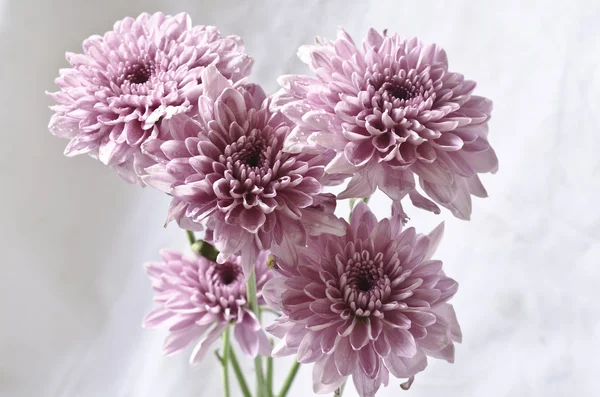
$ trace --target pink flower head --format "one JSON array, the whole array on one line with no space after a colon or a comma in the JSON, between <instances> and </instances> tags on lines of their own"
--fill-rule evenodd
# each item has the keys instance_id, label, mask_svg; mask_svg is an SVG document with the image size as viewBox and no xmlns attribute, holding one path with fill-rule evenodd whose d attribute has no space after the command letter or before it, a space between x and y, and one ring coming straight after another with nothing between
<instances>
[{"instance_id":1,"label":"pink flower head","mask_svg":"<svg viewBox=\"0 0 600 397\"><path fill-rule=\"evenodd\" d=\"M283 340L274 352L274 356L297 353L299 363L314 362L313 385L315 393L331 393L351 375L361 397L373 396L381 384L387 385L389 373L399 378L411 378L427 366L427 356L445 359L451 363L454 359L454 342L461 342L461 332L453 307L447 302L456 292L458 284L442 272L442 262L431 258L443 234L443 225L438 226L429 236L416 234L413 227L401 232L402 221L398 215L379 222L362 201L354 208L345 237L323 235L309 240L308 247L301 250L296 263L282 255L276 260L283 276L269 280L263 289L263 294L268 304L281 311L283 315L266 330Z\"/></svg>"},{"instance_id":2,"label":"pink flower head","mask_svg":"<svg viewBox=\"0 0 600 397\"><path fill-rule=\"evenodd\" d=\"M147 169L148 175L143 178L146 183L170 194L173 198L168 219L176 219L182 227L196 231L205 223L219 252L219 262L225 261L231 254L241 254L245 272L247 276L260 250L292 249L306 244L307 235L315 235L323 232L343 234L343 224L333 213L335 206L335 196L321 193L322 184L329 182L324 176L324 165L332 157L328 154L291 154L282 152L283 142L293 125L282 114L269 111L269 103L262 89L255 85L234 85L213 67L208 67L203 72L204 91L199 101L199 122L189 119L181 121L180 133L188 135L177 140L148 142L143 148L160 162Z\"/></svg>"},{"instance_id":3,"label":"pink flower head","mask_svg":"<svg viewBox=\"0 0 600 397\"><path fill-rule=\"evenodd\" d=\"M200 74L207 65L214 65L227 77L237 81L249 73L253 60L246 55L240 38L236 36L222 37L217 28L210 26L191 26L190 17L184 13L173 16L143 13L135 19L129 17L116 23L113 30L102 36L92 36L83 42L83 54L66 53L71 68L61 70L56 82L61 91L48 94L59 104L51 107L55 112L48 127L53 134L71 140L64 151L68 157L86 153L112 168L125 180L131 183L139 181L139 173L153 162L140 152L140 145L158 134L155 127L159 121L186 111L195 104L202 89Z\"/></svg>"},{"instance_id":4,"label":"pink flower head","mask_svg":"<svg viewBox=\"0 0 600 397\"><path fill-rule=\"evenodd\" d=\"M492 101L473 94L475 83L449 70L445 51L435 44L425 45L415 38L403 39L397 34L388 36L371 29L360 49L346 32L340 29L336 41L318 40L317 45L300 47L299 56L316 73L316 77L294 75L282 76L279 81L283 88L275 104L298 126L287 139L284 150L292 152L313 152L332 148L338 154L326 168L326 172L355 173L347 188L337 198L369 197L378 187L394 200L399 201L408 194L415 206L439 213L437 203L449 209L458 218L469 219L471 211L471 195L486 198L487 194L477 174L497 171L498 161L487 140ZM414 173L418 177L421 188L435 203L419 194L415 188Z\"/></svg>"},{"instance_id":5,"label":"pink flower head","mask_svg":"<svg viewBox=\"0 0 600 397\"><path fill-rule=\"evenodd\" d=\"M271 346L257 319L248 306L246 299L246 286L239 257L233 258L221 265L200 256L186 258L181 253L169 250L164 250L160 252L163 261L147 263L145 267L156 294L154 300L159 305L144 318L144 327L168 326L169 334L164 343L164 353L168 355L178 352L194 341L199 340L194 349L190 359L190 363L195 363L202 359L211 346L221 335L228 324L233 324L234 335L244 353L251 356L270 354ZM258 297L262 301L261 289L271 275L265 265L268 253L263 251L257 260L256 266Z\"/></svg>"}]
</instances>

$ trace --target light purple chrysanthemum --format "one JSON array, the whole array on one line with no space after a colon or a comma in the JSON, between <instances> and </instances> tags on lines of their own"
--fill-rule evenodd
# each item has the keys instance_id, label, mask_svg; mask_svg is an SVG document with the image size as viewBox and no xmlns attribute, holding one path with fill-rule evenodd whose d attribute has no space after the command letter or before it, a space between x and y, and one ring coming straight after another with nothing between
<instances>
[{"instance_id":1,"label":"light purple chrysanthemum","mask_svg":"<svg viewBox=\"0 0 600 397\"><path fill-rule=\"evenodd\" d=\"M64 152L69 156L86 153L114 169L123 179L131 183L140 182L139 173L153 162L140 152L140 145L159 133L154 127L161 120L186 111L196 105L202 87L200 75L205 66L214 65L227 77L236 80L248 75L253 61L246 55L240 38L236 36L222 37L215 26L192 26L190 17L184 13L173 16L143 13L135 19L129 17L116 23L113 30L102 36L92 36L83 42L83 54L66 53L71 68L61 70L56 82L61 91L48 94L59 104L51 107L55 112L49 124L50 131L57 136L71 140Z\"/></svg>"},{"instance_id":2,"label":"light purple chrysanthemum","mask_svg":"<svg viewBox=\"0 0 600 397\"><path fill-rule=\"evenodd\" d=\"M343 233L343 224L333 213L335 206L335 196L321 193L322 184L328 182L324 176L324 164L331 158L330 154L291 154L282 152L283 142L292 125L282 114L269 111L269 103L262 89L256 85L233 85L212 66L203 70L204 92L199 101L199 122L179 116L176 121L181 125L179 139L163 142L156 140L144 145L144 150L159 162L148 169L144 180L147 184L170 194L173 198L168 219L176 219L183 228L196 231L204 223L212 233L215 245L220 251L218 261L225 261L229 255L240 254L243 258L244 272L248 275L260 250L290 249L305 245L307 236L322 233Z\"/></svg>"},{"instance_id":3,"label":"light purple chrysanthemum","mask_svg":"<svg viewBox=\"0 0 600 397\"><path fill-rule=\"evenodd\" d=\"M442 272L442 261L430 259L442 236L443 223L427 236L416 234L413 227L401 232L402 220L398 215L379 222L362 201L355 207L345 237L325 235L309 239L308 247L300 251L297 263L283 255L276 260L283 276L269 280L263 289L263 295L268 304L281 311L283 315L266 329L283 340L274 352L274 356L297 353L299 363L314 362L313 383L315 393L331 393L351 375L361 397L373 396L381 384L387 385L390 373L397 378L411 378L427 366L427 356L445 359L452 363L454 359L454 342L461 342L461 332L453 307L447 302L456 292L458 284Z\"/></svg>"},{"instance_id":4,"label":"light purple chrysanthemum","mask_svg":"<svg viewBox=\"0 0 600 397\"><path fill-rule=\"evenodd\" d=\"M415 206L439 213L437 203L449 209L458 218L469 219L471 211L471 196L487 197L477 173L495 172L499 163L487 139L492 101L473 94L475 82L464 79L463 75L449 71L445 50L434 44L424 45L417 38L403 39L398 35L381 34L371 28L361 50L346 32L340 29L336 41L318 40L317 45L300 47L299 56L316 73L316 77L293 75L281 76L279 81L283 88L275 104L298 125L286 142L285 150L292 152L314 152L323 148L336 150L337 155L325 170L329 172L355 173L347 188L337 198L369 197L378 187L394 200L399 201L408 194ZM421 188L435 203L421 195L415 188L414 173L418 176Z\"/></svg>"},{"instance_id":5,"label":"light purple chrysanthemum","mask_svg":"<svg viewBox=\"0 0 600 397\"><path fill-rule=\"evenodd\" d=\"M244 353L251 356L271 354L271 345L259 322L249 308L246 298L246 285L239 258L233 258L222 264L218 264L198 255L192 258L184 257L181 253L169 250L161 250L162 262L148 262L145 266L156 295L154 299L159 305L144 318L144 327L153 327L168 326L169 334L165 340L163 352L168 355L178 352L193 342L199 340L190 358L191 363L198 362L221 335L228 324L232 324L234 335ZM265 265L268 253L263 251L257 260L256 267L259 303L262 299L261 289L271 275Z\"/></svg>"}]
</instances>

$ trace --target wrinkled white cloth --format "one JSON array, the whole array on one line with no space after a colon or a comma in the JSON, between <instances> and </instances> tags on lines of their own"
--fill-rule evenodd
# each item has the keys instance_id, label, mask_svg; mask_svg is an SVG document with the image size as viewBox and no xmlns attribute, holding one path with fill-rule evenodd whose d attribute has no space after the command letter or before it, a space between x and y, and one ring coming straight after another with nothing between
<instances>
[{"instance_id":1,"label":"wrinkled white cloth","mask_svg":"<svg viewBox=\"0 0 600 397\"><path fill-rule=\"evenodd\" d=\"M444 218L447 232L437 256L445 262L446 271L462 285L453 301L464 331L464 343L458 346L455 365L432 360L428 369L418 377L410 392L402 392L396 379L378 396L512 397L597 396L600 343L600 214L596 205L600 189L600 1L581 1L369 1L241 1L0 0L1 85L2 89L0 161L1 276L0 281L0 397L212 397L221 395L220 370L210 356L199 366L189 367L186 353L165 359L161 355L163 332L139 327L143 316L152 307L150 286L141 264L157 258L159 247L186 248L185 235L174 227L162 229L168 198L153 190L126 185L100 163L83 156L69 160L61 155L66 143L47 133L50 101L43 90L54 90L53 80L61 67L67 67L63 52L80 50L83 38L110 30L116 20L145 11L190 12L195 24L216 24L224 33L241 35L256 62L252 79L273 91L281 73L308 72L296 57L296 48L318 36L335 37L337 25L345 27L357 40L373 25L441 44L449 55L450 67L479 83L476 92L495 101L490 137L501 161L498 175L482 177L491 198L475 201L471 223L456 220L445 210L441 216L412 211L410 223L425 233ZM311 396L311 369L303 367L290 396ZM379 194L372 203L379 218L389 214L388 202ZM277 365L276 383L284 378L285 365ZM347 214L347 202L340 202L340 215ZM351 386L344 396L357 396Z\"/></svg>"}]
</instances>

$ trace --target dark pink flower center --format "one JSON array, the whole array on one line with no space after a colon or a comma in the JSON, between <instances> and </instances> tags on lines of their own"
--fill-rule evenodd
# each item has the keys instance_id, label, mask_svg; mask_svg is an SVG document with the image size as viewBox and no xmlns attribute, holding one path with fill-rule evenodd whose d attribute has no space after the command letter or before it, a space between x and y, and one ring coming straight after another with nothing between
<instances>
[{"instance_id":1,"label":"dark pink flower center","mask_svg":"<svg viewBox=\"0 0 600 397\"><path fill-rule=\"evenodd\" d=\"M357 288L362 291L369 291L373 286L375 277L374 276L371 272L365 272L358 275L355 280L356 288Z\"/></svg>"},{"instance_id":2,"label":"dark pink flower center","mask_svg":"<svg viewBox=\"0 0 600 397\"><path fill-rule=\"evenodd\" d=\"M346 260L346 265L340 279L341 292L348 307L353 314L360 317L366 317L370 315L373 310L379 309L386 294L386 287L389 287L390 281L384 270L383 255L380 253L374 255L365 249L360 252L355 252L351 257Z\"/></svg>"},{"instance_id":3,"label":"dark pink flower center","mask_svg":"<svg viewBox=\"0 0 600 397\"><path fill-rule=\"evenodd\" d=\"M147 82L151 77L154 72L154 67L152 63L146 62L140 62L130 66L125 69L123 76L123 81L132 84L143 84Z\"/></svg>"},{"instance_id":4,"label":"dark pink flower center","mask_svg":"<svg viewBox=\"0 0 600 397\"><path fill-rule=\"evenodd\" d=\"M378 280L383 276L382 263L382 255L380 254L374 257L366 250L361 251L363 252L356 252L348 261L346 267L346 272L348 283L353 289L365 292L370 290L377 285Z\"/></svg>"},{"instance_id":5,"label":"dark pink flower center","mask_svg":"<svg viewBox=\"0 0 600 397\"><path fill-rule=\"evenodd\" d=\"M370 83L375 91L374 96L375 101L371 105L382 110L407 106L410 104L417 104L426 99L433 93L428 73L416 75L414 69L407 73L404 69L393 75L390 71L386 70L389 74L374 73L370 81ZM416 102L412 101L410 101L416 98Z\"/></svg>"},{"instance_id":6,"label":"dark pink flower center","mask_svg":"<svg viewBox=\"0 0 600 397\"><path fill-rule=\"evenodd\" d=\"M408 84L403 84L403 85L386 82L381 88L384 92L386 94L392 98L392 99L407 100L416 96L415 87Z\"/></svg>"},{"instance_id":7,"label":"dark pink flower center","mask_svg":"<svg viewBox=\"0 0 600 397\"><path fill-rule=\"evenodd\" d=\"M223 314L226 321L236 320L240 306L245 305L246 290L242 267L236 263L226 262L222 264L213 263L204 274L200 273L199 275L201 287L199 292L204 295L203 303L214 309L213 313L219 312Z\"/></svg>"},{"instance_id":8,"label":"dark pink flower center","mask_svg":"<svg viewBox=\"0 0 600 397\"><path fill-rule=\"evenodd\" d=\"M223 151L216 160L224 166L215 169L220 179L215 185L216 193L219 200L218 205L223 212L236 217L245 209L260 206L260 210L270 214L277 206L276 197L278 193L297 186L304 177L299 173L294 171L303 167L305 163L298 161L290 155L281 151L281 142L278 134L274 133L273 128L267 125L260 129L256 128L246 135L240 137L232 143L226 146Z\"/></svg>"},{"instance_id":9,"label":"dark pink flower center","mask_svg":"<svg viewBox=\"0 0 600 397\"><path fill-rule=\"evenodd\" d=\"M265 155L263 152L263 140L258 140L254 142L246 142L246 144L237 154L237 159L249 167L262 167L264 163L265 159Z\"/></svg>"},{"instance_id":10,"label":"dark pink flower center","mask_svg":"<svg viewBox=\"0 0 600 397\"><path fill-rule=\"evenodd\" d=\"M261 177L270 172L271 172L272 156L273 151L272 146L274 142L268 142L262 138L258 134L241 137L238 141L226 147L225 152L225 160L233 166L234 172L240 181L244 182L251 172L254 172L257 176Z\"/></svg>"},{"instance_id":11,"label":"dark pink flower center","mask_svg":"<svg viewBox=\"0 0 600 397\"><path fill-rule=\"evenodd\" d=\"M235 282L243 274L239 265L228 262L216 266L216 271L213 277L215 284L229 285Z\"/></svg>"}]
</instances>

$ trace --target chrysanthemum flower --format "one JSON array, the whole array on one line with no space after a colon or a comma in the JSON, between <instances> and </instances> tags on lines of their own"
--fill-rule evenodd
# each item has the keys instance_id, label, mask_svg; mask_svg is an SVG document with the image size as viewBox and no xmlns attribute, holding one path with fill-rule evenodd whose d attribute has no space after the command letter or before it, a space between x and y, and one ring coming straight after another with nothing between
<instances>
[{"instance_id":1,"label":"chrysanthemum flower","mask_svg":"<svg viewBox=\"0 0 600 397\"><path fill-rule=\"evenodd\" d=\"M308 247L301 250L297 262L282 255L276 260L282 275L267 282L263 290L265 301L284 314L266 329L283 340L274 352L274 356L296 353L300 363L314 362L313 385L315 393L331 393L351 375L361 397L373 396L381 384L387 385L390 373L397 378L411 378L427 366L427 356L445 359L449 362L454 361L454 342L461 342L461 331L453 308L447 301L455 294L458 284L442 272L442 262L431 258L442 236L443 226L439 226L428 236L415 233L413 227L401 232L402 221L399 215L379 222L362 201L353 210L346 235L342 237L323 235L309 240Z\"/></svg>"},{"instance_id":2,"label":"chrysanthemum flower","mask_svg":"<svg viewBox=\"0 0 600 397\"><path fill-rule=\"evenodd\" d=\"M51 107L55 112L48 127L53 134L71 140L64 152L68 156L86 153L114 169L125 180L132 183L140 180L138 174L153 162L140 152L140 145L158 133L154 128L159 121L186 111L195 105L202 90L200 75L205 66L214 65L227 77L236 80L248 75L253 61L246 55L240 38L236 36L222 37L217 28L210 26L191 26L191 18L185 12L174 16L144 13L135 19L127 18L116 23L113 30L102 36L92 36L83 42L83 54L66 53L71 68L61 70L56 82L61 91L49 94L59 104Z\"/></svg>"},{"instance_id":3,"label":"chrysanthemum flower","mask_svg":"<svg viewBox=\"0 0 600 397\"><path fill-rule=\"evenodd\" d=\"M218 264L198 255L194 257L184 257L181 253L169 250L164 250L160 252L163 261L147 263L145 267L157 296L154 299L159 305L147 315L143 323L145 327L168 327L169 334L164 343L164 353L168 355L178 352L193 342L198 340L190 359L191 363L198 362L221 335L228 324L233 325L234 335L243 352L249 356L270 355L271 345L259 322L249 308L246 298L246 286L239 258L233 258L222 264ZM264 251L259 257L255 266L257 277L258 299L262 300L261 288L271 275L265 265L268 253Z\"/></svg>"},{"instance_id":4,"label":"chrysanthemum flower","mask_svg":"<svg viewBox=\"0 0 600 397\"><path fill-rule=\"evenodd\" d=\"M283 88L275 104L282 107L283 113L299 125L286 140L285 150L292 152L314 152L323 148L336 150L337 155L325 170L329 172L355 173L347 188L338 198L369 197L378 187L394 200L399 201L408 194L416 206L438 213L437 203L449 209L458 218L469 219L471 211L471 195L485 198L487 194L477 174L497 171L497 157L488 142L488 122L492 108L491 100L473 94L475 82L464 79L463 75L449 71L446 53L436 44L426 45L415 38L403 39L398 35L382 35L372 28L360 49L346 32L340 29L336 41L318 40L317 45L300 47L299 56L316 73L316 77L293 75L281 76L279 81ZM421 188L435 203L421 195L415 188L414 173L418 176Z\"/></svg>"},{"instance_id":5,"label":"chrysanthemum flower","mask_svg":"<svg viewBox=\"0 0 600 397\"><path fill-rule=\"evenodd\" d=\"M305 245L307 236L323 232L343 234L343 224L333 213L335 206L335 196L321 193L322 184L328 182L324 175L324 164L332 157L328 154L291 154L282 152L283 142L293 125L282 114L269 111L269 103L262 89L255 85L233 85L212 65L203 71L204 92L199 101L198 132L193 131L194 121L189 119L181 123L188 138L163 142L159 147L154 141L144 146L144 151L158 159L158 164L148 168L144 182L170 194L173 198L168 219L176 219L183 228L194 230L205 224L213 232L214 243L220 252L218 261L223 263L231 254L241 254L247 276L260 250L286 250Z\"/></svg>"}]
</instances>

